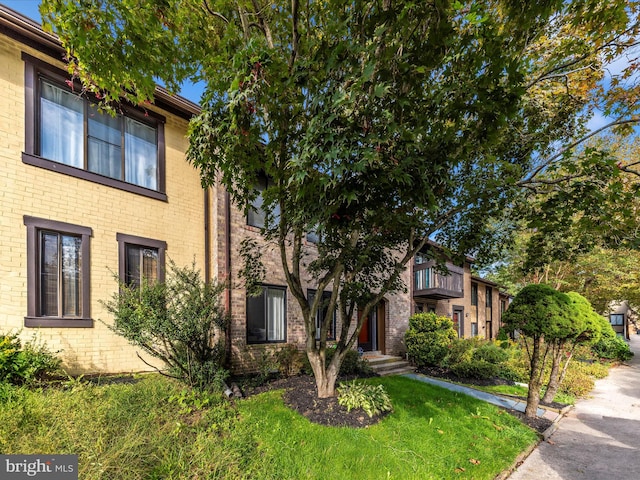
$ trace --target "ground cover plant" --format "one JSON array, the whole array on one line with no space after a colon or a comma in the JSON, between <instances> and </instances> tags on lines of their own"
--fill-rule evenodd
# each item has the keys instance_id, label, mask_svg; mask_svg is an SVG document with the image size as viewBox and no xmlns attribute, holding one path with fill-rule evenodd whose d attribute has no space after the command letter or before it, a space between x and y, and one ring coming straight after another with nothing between
<instances>
[{"instance_id":1,"label":"ground cover plant","mask_svg":"<svg viewBox=\"0 0 640 480\"><path fill-rule=\"evenodd\" d=\"M232 404L212 394L198 393L173 380L155 374L103 384L75 381L62 388L35 390L5 385L0 388L0 450L4 453L78 453L81 479L110 479L317 478L461 478L490 479L509 466L521 451L536 441L536 434L506 412L463 395L401 377L366 379L367 384L384 386L392 400L394 411L377 424L366 428L325 427L310 422L283 402L284 390L273 390Z\"/></svg>"}]
</instances>

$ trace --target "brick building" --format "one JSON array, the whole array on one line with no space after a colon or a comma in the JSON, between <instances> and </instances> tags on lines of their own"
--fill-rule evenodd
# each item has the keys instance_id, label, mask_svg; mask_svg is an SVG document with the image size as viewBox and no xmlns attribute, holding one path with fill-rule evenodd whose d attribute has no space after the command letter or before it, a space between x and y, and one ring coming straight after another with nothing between
<instances>
[{"instance_id":1,"label":"brick building","mask_svg":"<svg viewBox=\"0 0 640 480\"><path fill-rule=\"evenodd\" d=\"M166 257L183 266L194 262L207 279L232 277L234 284L226 300L231 313L232 364L236 371L253 370L264 354L291 343L303 346L305 334L300 310L293 296L288 294L278 251L262 242L259 233L259 218L248 218L230 203L229 196L220 185L203 191L197 171L185 161L187 123L200 107L157 88L155 104L142 109L128 105L116 118L99 113L89 95L79 96L80 86L71 83L62 60L64 52L55 37L43 31L34 21L0 5L0 114L0 332L19 331L25 339L35 335L60 354L71 373L139 371L148 369L134 348L107 328L111 318L101 303L118 290L114 274L133 282L146 278L162 279ZM416 256L416 263L403 274L410 291L388 295L371 314L359 336L359 348L390 354L404 353L402 339L412 312L432 309L453 319L461 336L482 335L490 338L496 335L505 299L499 295L497 285L471 276L469 261L462 267L450 266L450 275L442 276ZM268 274L261 297L248 297L236 280L240 262L238 247L245 237L253 237L261 247ZM306 278L307 293L318 294L312 281ZM313 240L304 245L313 254Z\"/></svg>"}]
</instances>

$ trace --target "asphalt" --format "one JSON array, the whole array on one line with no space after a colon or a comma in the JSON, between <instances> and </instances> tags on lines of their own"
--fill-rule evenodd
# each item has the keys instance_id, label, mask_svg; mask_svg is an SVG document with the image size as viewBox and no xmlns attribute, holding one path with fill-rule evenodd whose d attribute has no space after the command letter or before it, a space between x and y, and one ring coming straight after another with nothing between
<instances>
[{"instance_id":1,"label":"asphalt","mask_svg":"<svg viewBox=\"0 0 640 480\"><path fill-rule=\"evenodd\" d=\"M579 401L558 423L558 429L545 441L541 442L508 479L512 480L627 480L640 479L640 335L633 335L629 344L635 355L628 364L611 369L608 377L597 382L589 398Z\"/></svg>"}]
</instances>

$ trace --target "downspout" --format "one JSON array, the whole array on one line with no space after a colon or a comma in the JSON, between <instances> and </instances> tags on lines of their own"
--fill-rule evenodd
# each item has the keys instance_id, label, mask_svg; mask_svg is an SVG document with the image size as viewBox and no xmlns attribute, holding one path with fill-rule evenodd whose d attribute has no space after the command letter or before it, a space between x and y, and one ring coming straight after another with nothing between
<instances>
[{"instance_id":1,"label":"downspout","mask_svg":"<svg viewBox=\"0 0 640 480\"><path fill-rule=\"evenodd\" d=\"M229 191L225 191L225 269L227 286L226 287L226 308L229 320L225 329L225 365L229 371L231 367L232 351L232 337L231 333L232 311L232 269L231 253L232 249L231 244L231 204Z\"/></svg>"},{"instance_id":2,"label":"downspout","mask_svg":"<svg viewBox=\"0 0 640 480\"><path fill-rule=\"evenodd\" d=\"M205 244L204 242L205 255L204 259L205 281L206 284L209 284L211 280L211 271L210 273L211 265L211 253L210 230L210 196L209 189L208 187L204 189L204 214L205 218L204 223L204 231L205 239L204 237Z\"/></svg>"}]
</instances>

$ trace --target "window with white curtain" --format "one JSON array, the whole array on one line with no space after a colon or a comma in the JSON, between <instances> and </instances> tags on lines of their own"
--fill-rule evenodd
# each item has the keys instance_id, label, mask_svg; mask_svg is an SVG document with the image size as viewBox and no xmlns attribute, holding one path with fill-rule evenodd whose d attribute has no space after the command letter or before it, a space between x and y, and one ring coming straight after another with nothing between
<instances>
[{"instance_id":1,"label":"window with white curtain","mask_svg":"<svg viewBox=\"0 0 640 480\"><path fill-rule=\"evenodd\" d=\"M86 99L73 93L45 78L40 78L40 155L44 158L153 190L158 190L158 149L156 128L122 114L114 116L101 112Z\"/></svg>"},{"instance_id":2,"label":"window with white curtain","mask_svg":"<svg viewBox=\"0 0 640 480\"><path fill-rule=\"evenodd\" d=\"M260 295L251 297L247 297L247 317L246 321L247 331L247 343L265 343L286 342L286 288L277 286L262 286L262 291Z\"/></svg>"},{"instance_id":3,"label":"window with white curtain","mask_svg":"<svg viewBox=\"0 0 640 480\"><path fill-rule=\"evenodd\" d=\"M166 118L150 107L135 107L124 102L113 105L116 111L115 116L99 111L96 97L82 89L82 85L68 77L68 73L23 52L22 57L25 63L25 145L21 160L26 164L159 200L167 201L166 188L165 133L164 128Z\"/></svg>"}]
</instances>

